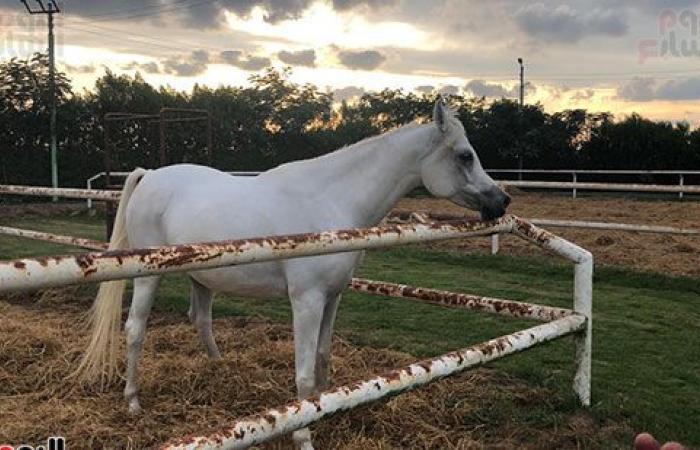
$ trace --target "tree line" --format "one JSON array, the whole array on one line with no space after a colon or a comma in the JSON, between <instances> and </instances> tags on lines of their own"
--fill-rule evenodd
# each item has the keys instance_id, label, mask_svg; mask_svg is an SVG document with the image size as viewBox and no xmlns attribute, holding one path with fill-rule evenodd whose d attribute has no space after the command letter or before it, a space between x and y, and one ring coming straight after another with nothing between
<instances>
[{"instance_id":1,"label":"tree line","mask_svg":"<svg viewBox=\"0 0 700 450\"><path fill-rule=\"evenodd\" d=\"M59 173L62 186L82 186L87 177L104 170L105 144L104 114L112 112L157 114L162 107L206 109L211 113L213 130L212 165L223 170L263 170L288 161L318 156L415 120L429 121L437 94L409 92L389 89L364 94L355 101L336 104L331 94L309 84L294 84L289 79L289 70L269 69L251 77L247 87L224 86L216 88L197 85L189 92L151 86L140 76L117 75L109 71L99 78L91 91L75 92L65 73L57 73ZM553 169L630 169L635 170L700 169L700 129L693 129L687 124L648 120L636 114L617 120L611 113L593 113L580 109L549 113L539 104L520 106L511 99L489 100L456 95L449 98L486 168L516 168L521 157L524 168ZM37 54L28 59L12 59L0 63L0 183L46 185L50 179L49 138L48 66L46 54ZM127 170L137 165L148 167L157 164L160 138L157 126L147 121L127 121L111 127L115 151L113 170ZM170 162L207 162L206 133L202 123L190 122L167 127L166 140Z\"/></svg>"}]
</instances>

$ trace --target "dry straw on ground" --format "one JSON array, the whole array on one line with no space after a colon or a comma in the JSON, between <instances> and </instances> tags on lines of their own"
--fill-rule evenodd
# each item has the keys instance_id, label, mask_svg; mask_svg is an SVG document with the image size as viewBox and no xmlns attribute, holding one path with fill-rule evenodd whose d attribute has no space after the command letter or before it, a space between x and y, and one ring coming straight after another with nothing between
<instances>
[{"instance_id":1,"label":"dry straw on ground","mask_svg":"<svg viewBox=\"0 0 700 450\"><path fill-rule=\"evenodd\" d=\"M700 203L691 201L644 201L621 198L592 197L573 199L564 196L527 194L514 190L510 212L524 218L537 218L668 226L681 228L700 229ZM625 267L654 272L699 277L700 273L700 237L568 228L551 228L555 233L593 252L597 264ZM465 210L445 200L408 198L402 200L398 207L404 210L422 210L465 214ZM544 254L541 249L514 236L504 236L501 240L501 247L504 254L530 255L535 254ZM491 242L487 239L468 239L442 242L434 245L441 248L455 249L467 252L476 251L489 252Z\"/></svg>"},{"instance_id":2,"label":"dry straw on ground","mask_svg":"<svg viewBox=\"0 0 700 450\"><path fill-rule=\"evenodd\" d=\"M128 415L121 393L122 382L103 392L74 387L67 378L85 342L85 333L76 326L80 315L86 310L94 289L83 287L48 291L42 295L17 295L3 298L0 304L3 325L0 331L0 397L3 407L0 441L39 443L49 435L61 434L67 438L70 448L151 448L171 437L206 433L229 424L232 419L292 400L294 389L292 332L287 325L272 324L262 318L230 318L215 320L214 329L224 357L219 362L206 359L195 332L183 317L154 312L142 358L141 393L145 414L135 418ZM594 448L628 434L626 427L613 423L600 423L584 412L555 413L556 407L567 403L562 393L529 384L496 371L479 369L350 413L339 414L313 427L319 449L388 449L411 448L447 449L576 448L583 446ZM415 360L413 356L393 351L354 346L339 337L334 343L333 378L335 383L352 382ZM531 408L551 404L553 413L545 420L530 424L521 422ZM266 449L291 449L291 441L282 439L262 447Z\"/></svg>"}]
</instances>

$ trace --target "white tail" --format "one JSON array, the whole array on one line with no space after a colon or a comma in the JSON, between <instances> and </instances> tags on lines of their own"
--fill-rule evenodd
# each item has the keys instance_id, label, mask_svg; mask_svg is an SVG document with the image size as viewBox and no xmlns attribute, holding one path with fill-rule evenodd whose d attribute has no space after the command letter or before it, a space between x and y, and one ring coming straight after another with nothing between
<instances>
[{"instance_id":1,"label":"white tail","mask_svg":"<svg viewBox=\"0 0 700 450\"><path fill-rule=\"evenodd\" d=\"M102 282L95 300L89 314L89 324L92 329L92 334L89 344L77 369L74 374L83 382L93 382L99 380L102 385L111 381L118 372L117 353L121 322L122 300L126 284L125 280ZM126 179L121 195L109 244L109 250L120 250L127 249L129 245L125 224L126 210L131 196L141 178L146 174L146 170L137 167Z\"/></svg>"}]
</instances>

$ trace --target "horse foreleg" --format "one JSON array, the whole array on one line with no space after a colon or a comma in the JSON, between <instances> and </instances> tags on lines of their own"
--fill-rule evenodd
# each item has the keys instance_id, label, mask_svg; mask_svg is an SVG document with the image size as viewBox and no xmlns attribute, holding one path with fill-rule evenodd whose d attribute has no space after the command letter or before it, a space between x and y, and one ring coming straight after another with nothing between
<instances>
[{"instance_id":1,"label":"horse foreleg","mask_svg":"<svg viewBox=\"0 0 700 450\"><path fill-rule=\"evenodd\" d=\"M329 371L330 367L332 340L334 323L338 307L341 300L340 294L329 301L325 306L320 330L316 357L315 374L316 387L318 391L322 391L328 388L330 384L330 375Z\"/></svg>"},{"instance_id":2,"label":"horse foreleg","mask_svg":"<svg viewBox=\"0 0 700 450\"><path fill-rule=\"evenodd\" d=\"M133 296L128 318L125 327L127 338L127 379L124 391L124 395L129 405L129 412L134 413L138 413L141 409L137 395L138 391L138 360L145 336L147 319L150 312L161 277L157 276L155 277L150 277L134 279L134 289Z\"/></svg>"},{"instance_id":3,"label":"horse foreleg","mask_svg":"<svg viewBox=\"0 0 700 450\"><path fill-rule=\"evenodd\" d=\"M318 393L315 373L316 357L320 331L326 300L325 294L312 290L291 298L292 302L294 329L296 381L299 400ZM301 450L313 450L310 431L307 427L293 432L293 440Z\"/></svg>"},{"instance_id":4,"label":"horse foreleg","mask_svg":"<svg viewBox=\"0 0 700 450\"><path fill-rule=\"evenodd\" d=\"M195 280L191 278L191 282L192 286L191 291L190 319L196 328L209 357L214 358L220 358L220 353L214 338L212 330L212 310L213 294L211 290Z\"/></svg>"}]
</instances>

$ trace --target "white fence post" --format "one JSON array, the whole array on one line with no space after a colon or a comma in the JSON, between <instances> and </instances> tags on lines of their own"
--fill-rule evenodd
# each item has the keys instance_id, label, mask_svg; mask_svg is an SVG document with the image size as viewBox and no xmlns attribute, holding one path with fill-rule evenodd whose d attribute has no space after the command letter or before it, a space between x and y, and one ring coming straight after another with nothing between
<instances>
[{"instance_id":1,"label":"white fence post","mask_svg":"<svg viewBox=\"0 0 700 450\"><path fill-rule=\"evenodd\" d=\"M679 177L679 186L682 187L684 186L684 178L683 174L680 174ZM682 200L683 200L684 196L684 192L680 190L679 195L679 199Z\"/></svg>"},{"instance_id":2,"label":"white fence post","mask_svg":"<svg viewBox=\"0 0 700 450\"><path fill-rule=\"evenodd\" d=\"M93 176L88 179L86 184L87 186L87 190L90 191L92 190L92 182L95 181L101 177L105 175L105 172L99 172ZM92 198L88 198L87 201L87 207L88 209L92 209Z\"/></svg>"},{"instance_id":3,"label":"white fence post","mask_svg":"<svg viewBox=\"0 0 700 450\"><path fill-rule=\"evenodd\" d=\"M575 172L572 173L573 179L573 189L572 191L573 199L576 199L577 197L577 191L576 187L577 177L577 173Z\"/></svg>"},{"instance_id":4,"label":"white fence post","mask_svg":"<svg viewBox=\"0 0 700 450\"><path fill-rule=\"evenodd\" d=\"M574 311L585 316L588 319L584 330L575 337L576 353L576 371L573 387L583 406L590 406L591 390L592 346L592 291L593 269L593 256L589 253L587 258L583 261L575 264L574 283Z\"/></svg>"},{"instance_id":5,"label":"white fence post","mask_svg":"<svg viewBox=\"0 0 700 450\"><path fill-rule=\"evenodd\" d=\"M90 211L92 208L92 200L93 199L89 198L87 200L87 207ZM92 179L88 179L87 182L87 190L92 190L92 185L91 187L92 181Z\"/></svg>"},{"instance_id":6,"label":"white fence post","mask_svg":"<svg viewBox=\"0 0 700 450\"><path fill-rule=\"evenodd\" d=\"M494 255L498 254L499 250L500 236L499 234L495 234L491 235L491 254Z\"/></svg>"}]
</instances>

